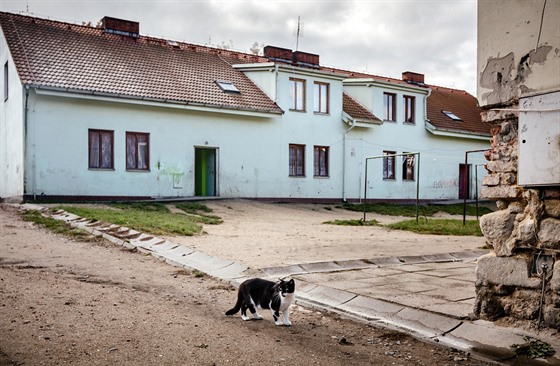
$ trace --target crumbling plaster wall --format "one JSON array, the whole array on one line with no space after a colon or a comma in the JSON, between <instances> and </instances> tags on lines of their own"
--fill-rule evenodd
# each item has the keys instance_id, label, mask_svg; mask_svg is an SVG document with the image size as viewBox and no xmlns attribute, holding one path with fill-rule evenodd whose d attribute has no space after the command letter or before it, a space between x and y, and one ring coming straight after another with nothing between
<instances>
[{"instance_id":1,"label":"crumbling plaster wall","mask_svg":"<svg viewBox=\"0 0 560 366\"><path fill-rule=\"evenodd\" d=\"M474 313L479 317L492 320L507 316L510 320L531 320L547 327L560 329L560 184L534 187L522 187L517 184L518 157L519 100L525 97L560 91L560 0L545 0L526 1L522 0L478 0L478 100L483 110L482 119L492 125L491 151L486 153L488 175L483 182L482 196L496 200L498 211L482 217L480 221L481 229L493 251L479 259L477 267L476 299Z\"/></svg>"}]
</instances>

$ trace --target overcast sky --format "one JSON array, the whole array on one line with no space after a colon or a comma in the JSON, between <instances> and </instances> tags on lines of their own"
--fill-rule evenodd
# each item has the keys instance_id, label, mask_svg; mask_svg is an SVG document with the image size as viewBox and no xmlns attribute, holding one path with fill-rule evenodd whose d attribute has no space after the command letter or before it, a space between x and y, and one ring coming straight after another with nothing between
<instances>
[{"instance_id":1,"label":"overcast sky","mask_svg":"<svg viewBox=\"0 0 560 366\"><path fill-rule=\"evenodd\" d=\"M0 0L0 10L27 14L76 23L88 22L97 23L104 15L140 22L140 33L199 44L228 45L235 50L248 52L254 43L293 49L318 54L321 65L397 78L401 78L402 71L411 71L425 74L425 83L466 90L475 96L476 90L476 0L299 0L295 1L277 0L145 0L137 1L119 0ZM302 30L299 42L295 42L299 15Z\"/></svg>"}]
</instances>

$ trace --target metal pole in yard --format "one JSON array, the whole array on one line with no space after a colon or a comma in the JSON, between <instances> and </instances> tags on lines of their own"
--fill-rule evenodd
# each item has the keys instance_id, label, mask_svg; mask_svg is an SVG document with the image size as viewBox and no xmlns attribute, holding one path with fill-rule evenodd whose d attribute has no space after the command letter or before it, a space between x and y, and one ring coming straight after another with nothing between
<instances>
[{"instance_id":1,"label":"metal pole in yard","mask_svg":"<svg viewBox=\"0 0 560 366\"><path fill-rule=\"evenodd\" d=\"M364 187L364 199L363 206L364 204L363 213L363 221L365 224L366 220L366 212L367 194L367 168L368 158L366 158L365 163L365 168Z\"/></svg>"},{"instance_id":2,"label":"metal pole in yard","mask_svg":"<svg viewBox=\"0 0 560 366\"><path fill-rule=\"evenodd\" d=\"M418 224L419 218L419 187L420 167L420 153L418 152L416 156L417 156L417 177L416 181L417 185L416 190L416 221Z\"/></svg>"}]
</instances>

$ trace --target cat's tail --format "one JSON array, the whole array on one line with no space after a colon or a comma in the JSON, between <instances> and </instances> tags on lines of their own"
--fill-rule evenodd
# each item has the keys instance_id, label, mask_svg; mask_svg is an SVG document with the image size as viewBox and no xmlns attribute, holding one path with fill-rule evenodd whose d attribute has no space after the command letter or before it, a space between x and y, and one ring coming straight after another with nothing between
<instances>
[{"instance_id":1,"label":"cat's tail","mask_svg":"<svg viewBox=\"0 0 560 366\"><path fill-rule=\"evenodd\" d=\"M241 308L242 301L242 297L240 293L237 300L237 301L234 307L231 309L225 312L225 315L230 316L236 314Z\"/></svg>"}]
</instances>

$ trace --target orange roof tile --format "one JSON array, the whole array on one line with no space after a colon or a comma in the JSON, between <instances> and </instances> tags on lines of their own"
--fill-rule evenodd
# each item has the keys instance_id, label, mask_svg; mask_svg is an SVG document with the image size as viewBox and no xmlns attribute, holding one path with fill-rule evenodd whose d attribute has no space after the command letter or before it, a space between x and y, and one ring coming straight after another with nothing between
<instances>
[{"instance_id":1,"label":"orange roof tile","mask_svg":"<svg viewBox=\"0 0 560 366\"><path fill-rule=\"evenodd\" d=\"M352 118L361 122L367 122L371 123L378 122L382 121L372 113L365 107L358 102L349 95L343 91L343 110Z\"/></svg>"},{"instance_id":2,"label":"orange roof tile","mask_svg":"<svg viewBox=\"0 0 560 366\"><path fill-rule=\"evenodd\" d=\"M437 129L458 132L463 132L486 135L490 136L490 125L482 122L477 99L465 91L441 87L430 86L431 93L427 100L428 107L427 114L427 118ZM460 121L454 120L442 112L451 112L462 120Z\"/></svg>"}]
</instances>

